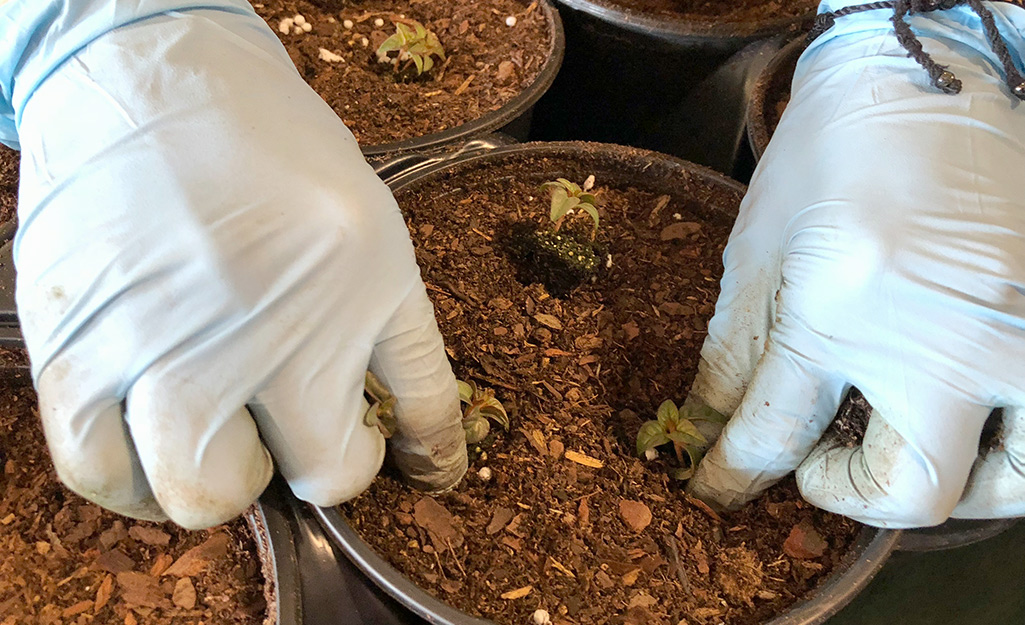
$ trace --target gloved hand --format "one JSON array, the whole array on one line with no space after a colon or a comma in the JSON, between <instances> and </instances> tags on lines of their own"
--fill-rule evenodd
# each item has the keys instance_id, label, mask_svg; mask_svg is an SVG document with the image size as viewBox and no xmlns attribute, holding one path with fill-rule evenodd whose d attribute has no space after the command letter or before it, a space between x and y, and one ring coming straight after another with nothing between
<instances>
[{"instance_id":1,"label":"gloved hand","mask_svg":"<svg viewBox=\"0 0 1025 625\"><path fill-rule=\"evenodd\" d=\"M203 0L204 9L172 10L183 2L44 2L15 0L1 9L34 13L41 4L52 5L50 29L26 39L24 73L13 76L11 107L23 153L18 235L16 240L17 304L40 398L43 425L59 476L71 489L108 508L138 518L169 518L188 528L211 526L237 515L260 494L272 475L272 458L299 498L327 507L353 497L366 488L382 464L386 442L376 427L364 425L363 379L369 367L395 395L399 432L390 442L396 463L416 487L444 489L461 479L467 464L457 390L402 216L388 189L366 164L353 137L327 105L302 81L277 39L245 1ZM63 48L83 22L104 33L40 76L46 55Z\"/></svg>"},{"instance_id":2,"label":"gloved hand","mask_svg":"<svg viewBox=\"0 0 1025 625\"><path fill-rule=\"evenodd\" d=\"M789 105L752 181L725 253L722 289L689 401L704 403L733 417L689 484L691 493L726 508L738 508L795 468L801 494L813 504L875 526L898 528L937 525L951 516L973 519L1025 515L1025 165L1025 107L1010 93L975 13L961 7L910 19L926 50L964 82L961 95L941 94L895 39L888 9L842 17L804 53L798 64ZM862 447L844 448L821 438L851 384L862 390L874 409ZM1021 68L1025 9L992 2L999 26ZM1004 446L977 458L982 427L994 407L1004 407Z\"/></svg>"}]
</instances>

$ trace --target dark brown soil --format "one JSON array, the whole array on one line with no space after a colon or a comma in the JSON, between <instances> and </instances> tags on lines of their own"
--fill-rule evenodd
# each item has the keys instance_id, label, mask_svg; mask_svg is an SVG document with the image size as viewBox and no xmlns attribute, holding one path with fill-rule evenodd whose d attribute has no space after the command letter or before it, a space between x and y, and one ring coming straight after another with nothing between
<instances>
[{"instance_id":1,"label":"dark brown soil","mask_svg":"<svg viewBox=\"0 0 1025 625\"><path fill-rule=\"evenodd\" d=\"M512 414L513 430L472 456L470 472L455 491L427 499L385 474L343 511L363 538L421 587L462 610L510 625L526 624L538 607L549 611L556 623L667 623L751 625L779 613L809 591L838 564L859 529L857 524L803 504L793 484L783 485L743 511L721 518L689 497L667 476L661 459L646 464L633 455L636 431L664 399L680 400L695 375L698 354L717 294L722 252L732 221L708 207L737 208L740 192L707 187L697 179L676 179L663 190L606 183L622 173L616 163L589 156L555 161L515 157L497 165L461 170L436 182L398 193L457 376L493 388ZM501 235L508 221L526 218L542 223L549 203L538 188L543 181L562 176L579 183L593 172L603 204L600 241L608 245L614 262L598 284L583 287L562 298L551 297L538 285L521 285L502 249ZM492 472L489 480L478 474L483 467Z\"/></svg>"},{"instance_id":2,"label":"dark brown soil","mask_svg":"<svg viewBox=\"0 0 1025 625\"><path fill-rule=\"evenodd\" d=\"M342 11L329 13L305 0L266 0L254 3L257 11L280 36L301 75L337 112L363 147L384 144L435 133L462 125L504 105L534 81L548 57L551 44L547 20L537 3L524 0L346 0ZM448 59L420 81L398 82L391 73L376 60L375 50L395 29L390 19L395 15L416 20L437 33ZM314 27L311 33L283 34L278 30L282 20L299 14ZM334 63L321 59L321 48L345 59ZM508 16L517 17L513 28L505 23ZM350 30L343 26L345 19L354 22ZM379 18L384 25L374 25Z\"/></svg>"},{"instance_id":3,"label":"dark brown soil","mask_svg":"<svg viewBox=\"0 0 1025 625\"><path fill-rule=\"evenodd\" d=\"M16 218L20 163L20 153L0 145L0 223L5 223Z\"/></svg>"},{"instance_id":4,"label":"dark brown soil","mask_svg":"<svg viewBox=\"0 0 1025 625\"><path fill-rule=\"evenodd\" d=\"M856 388L852 387L841 404L836 417L830 427L830 431L836 438L837 442L845 446L852 447L861 445L866 432L872 408L861 392Z\"/></svg>"},{"instance_id":5,"label":"dark brown soil","mask_svg":"<svg viewBox=\"0 0 1025 625\"><path fill-rule=\"evenodd\" d=\"M813 13L818 4L818 0L600 0L603 2L629 8L643 13L668 16L685 20L752 23L798 17Z\"/></svg>"},{"instance_id":6,"label":"dark brown soil","mask_svg":"<svg viewBox=\"0 0 1025 625\"><path fill-rule=\"evenodd\" d=\"M840 444L849 447L859 446L863 443L872 411L872 406L857 388L852 387L842 403L835 419L828 430ZM984 455L990 452L1003 450L1004 439L1003 416L1003 409L997 408L992 413L985 423L980 439L979 448L980 455Z\"/></svg>"},{"instance_id":7,"label":"dark brown soil","mask_svg":"<svg viewBox=\"0 0 1025 625\"><path fill-rule=\"evenodd\" d=\"M234 625L270 623L265 593L269 595L249 527L241 520L208 531L188 532L170 523L158 524L131 520L106 511L69 492L57 481L39 424L36 398L27 375L21 376L6 369L0 375L0 500L0 625L32 625L105 623L160 625L184 624Z\"/></svg>"}]
</instances>

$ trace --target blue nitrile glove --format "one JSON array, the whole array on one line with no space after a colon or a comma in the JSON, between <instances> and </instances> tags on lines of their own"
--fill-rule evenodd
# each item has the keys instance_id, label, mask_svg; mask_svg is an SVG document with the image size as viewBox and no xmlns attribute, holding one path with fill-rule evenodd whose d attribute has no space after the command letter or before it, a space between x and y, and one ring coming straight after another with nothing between
<instances>
[{"instance_id":1,"label":"blue nitrile glove","mask_svg":"<svg viewBox=\"0 0 1025 625\"><path fill-rule=\"evenodd\" d=\"M890 9L843 16L802 55L796 71L791 100L752 181L726 252L721 294L689 401L702 401L733 417L689 484L692 493L730 509L745 503L795 468L801 493L813 504L872 525L897 528L936 525L951 516L973 518L1025 515L1025 105L1012 94L975 14L963 7L909 18L926 51L964 82L960 95L942 94L895 40ZM821 439L849 386L860 388L875 409L862 447L851 449ZM1001 3L988 3L1020 69L1025 48L1025 9ZM977 458L982 425L994 407L1004 407L1004 446Z\"/></svg>"},{"instance_id":2,"label":"blue nitrile glove","mask_svg":"<svg viewBox=\"0 0 1025 625\"><path fill-rule=\"evenodd\" d=\"M299 78L279 40L242 0L203 0L201 10L182 0L97 2L13 0L0 7L0 48L23 56L4 60L3 92L15 127L23 154L16 258L18 307L40 397L42 421L59 476L71 489L110 509L141 518L169 518L186 527L212 526L239 513L260 494L272 474L272 458L299 498L329 506L359 494L377 474L385 452L385 439L364 421L363 378L369 366L398 399L399 432L390 442L396 462L415 486L444 489L462 478L467 462L456 386L400 211L389 191L365 162L353 137L327 105Z\"/></svg>"}]
</instances>

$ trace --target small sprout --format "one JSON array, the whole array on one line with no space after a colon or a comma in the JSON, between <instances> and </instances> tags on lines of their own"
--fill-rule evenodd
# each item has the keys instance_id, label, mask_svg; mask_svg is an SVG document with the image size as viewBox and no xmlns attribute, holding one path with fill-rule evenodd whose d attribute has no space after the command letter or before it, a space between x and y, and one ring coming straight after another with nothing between
<instances>
[{"instance_id":1,"label":"small sprout","mask_svg":"<svg viewBox=\"0 0 1025 625\"><path fill-rule=\"evenodd\" d=\"M476 445L485 439L490 431L489 419L494 421L508 431L510 426L509 419L504 406L494 396L494 392L490 389L481 389L473 382L458 381L459 395L460 401L466 406L463 412L462 424L466 433L466 443L470 445Z\"/></svg>"},{"instance_id":2,"label":"small sprout","mask_svg":"<svg viewBox=\"0 0 1025 625\"><path fill-rule=\"evenodd\" d=\"M478 472L478 476L482 481L487 482L491 480L492 476L492 470L488 467L482 467Z\"/></svg>"},{"instance_id":3,"label":"small sprout","mask_svg":"<svg viewBox=\"0 0 1025 625\"><path fill-rule=\"evenodd\" d=\"M596 236L600 221L597 209L597 200L596 195L576 184L564 178L560 178L555 181L547 182L542 185L542 190L551 190L551 202L550 219L555 225L554 231L558 231L566 217L578 210L587 214L593 219L592 241ZM593 177L589 177L588 181L593 187Z\"/></svg>"},{"instance_id":4,"label":"small sprout","mask_svg":"<svg viewBox=\"0 0 1025 625\"><path fill-rule=\"evenodd\" d=\"M389 392L375 375L368 371L366 375L364 392L371 404L364 416L364 424L369 427L376 426L386 439L392 437L398 429L398 424L394 412L396 398Z\"/></svg>"},{"instance_id":5,"label":"small sprout","mask_svg":"<svg viewBox=\"0 0 1025 625\"><path fill-rule=\"evenodd\" d=\"M517 18L514 16L508 16L505 21L506 25L509 27L514 27L517 23Z\"/></svg>"},{"instance_id":6,"label":"small sprout","mask_svg":"<svg viewBox=\"0 0 1025 625\"><path fill-rule=\"evenodd\" d=\"M445 59L445 51L435 33L427 29L421 24L413 20L408 20L408 24L404 22L394 22L397 31L385 40L376 51L376 55L379 62L392 64L395 74L407 71L414 67L418 76L431 70L435 64L434 56L441 60Z\"/></svg>"},{"instance_id":7,"label":"small sprout","mask_svg":"<svg viewBox=\"0 0 1025 625\"><path fill-rule=\"evenodd\" d=\"M551 620L550 615L547 610L542 609L538 609L533 613L532 619L533 625L551 625L552 621Z\"/></svg>"},{"instance_id":8,"label":"small sprout","mask_svg":"<svg viewBox=\"0 0 1025 625\"><path fill-rule=\"evenodd\" d=\"M686 480L692 476L703 453L708 445L708 441L695 425L695 421L708 421L718 423L725 423L725 417L709 407L685 407L681 411L672 400L666 400L659 407L656 420L649 420L642 425L638 433L636 442L637 454L650 460L654 458L648 453L654 451L656 447L671 443L679 466L669 472L675 479Z\"/></svg>"}]
</instances>

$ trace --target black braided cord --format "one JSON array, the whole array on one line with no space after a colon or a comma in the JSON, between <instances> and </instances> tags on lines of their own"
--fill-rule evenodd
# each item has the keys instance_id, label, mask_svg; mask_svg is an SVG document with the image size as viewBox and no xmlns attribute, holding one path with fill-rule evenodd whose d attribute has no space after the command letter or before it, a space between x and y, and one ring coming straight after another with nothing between
<instances>
[{"instance_id":1,"label":"black braided cord","mask_svg":"<svg viewBox=\"0 0 1025 625\"><path fill-rule=\"evenodd\" d=\"M979 0L886 0L847 6L832 12L819 13L807 38L809 44L832 27L836 19L852 14L872 10L888 9L893 11L892 22L897 40L913 59L926 70L935 87L947 94L958 94L962 88L962 83L947 67L936 62L925 49L904 18L909 15L949 9L965 4L979 16L989 45L1003 65L1005 81L1014 96L1025 101L1025 77L1015 66L1006 42L1000 33L991 11ZM1021 6L1020 0L992 0L1006 2Z\"/></svg>"}]
</instances>

